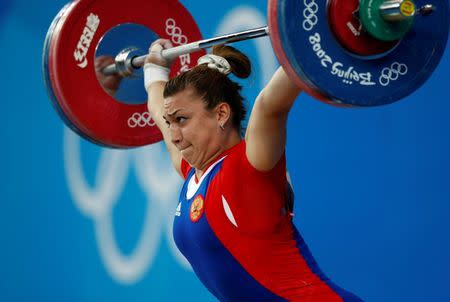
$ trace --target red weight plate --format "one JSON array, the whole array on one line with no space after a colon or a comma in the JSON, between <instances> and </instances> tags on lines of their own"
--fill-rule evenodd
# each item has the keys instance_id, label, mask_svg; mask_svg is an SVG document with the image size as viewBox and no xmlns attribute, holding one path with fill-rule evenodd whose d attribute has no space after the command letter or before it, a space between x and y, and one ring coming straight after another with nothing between
<instances>
[{"instance_id":1,"label":"red weight plate","mask_svg":"<svg viewBox=\"0 0 450 302\"><path fill-rule=\"evenodd\" d=\"M395 47L398 41L386 42L376 39L364 31L357 15L357 11L359 7L359 0L330 0L328 3L328 19L330 27L339 43L348 51L359 56L375 56L384 54Z\"/></svg>"},{"instance_id":2,"label":"red weight plate","mask_svg":"<svg viewBox=\"0 0 450 302\"><path fill-rule=\"evenodd\" d=\"M337 104L329 99L328 97L320 93L318 89L312 84L305 82L301 76L302 72L299 67L296 67L291 64L285 52L285 47L289 47L283 44L280 37L280 31L283 29L279 27L277 6L279 0L268 0L268 20L270 36L271 42L275 53L280 63L287 74L292 81L304 91L308 94L315 98L328 104L333 105L341 106L341 104Z\"/></svg>"},{"instance_id":3,"label":"red weight plate","mask_svg":"<svg viewBox=\"0 0 450 302\"><path fill-rule=\"evenodd\" d=\"M112 28L125 23L132 23L144 25L154 32L160 37L172 40L176 46L181 42L191 42L203 39L195 22L189 12L177 1L139 0L133 0L127 1L126 5L121 0L80 0L74 2L73 6L69 13L62 16L55 29L50 48L49 59L49 74L53 89L60 106L67 118L84 134L103 145L119 148L135 147L154 143L161 140L162 136L158 128L148 118L148 112L146 104L133 105L119 102L105 92L96 78L94 66L94 57L96 48L103 36ZM203 51L180 57L173 65L171 76L176 75L180 70L195 67L197 59L206 52ZM129 122L136 121L136 116L146 124L144 127ZM170 26L175 26L175 32L165 26Z\"/></svg>"},{"instance_id":4,"label":"red weight plate","mask_svg":"<svg viewBox=\"0 0 450 302\"><path fill-rule=\"evenodd\" d=\"M99 142L95 141L90 137L89 137L82 132L72 124L60 107L60 105L54 94L52 83L48 67L50 47L53 37L54 31L62 16L69 13L73 6L73 3L69 3L60 11L53 21L49 29L44 43L43 54L43 73L46 86L49 97L52 104L54 108L57 112L60 117L66 125L68 127L73 131L87 140L99 145L101 145Z\"/></svg>"}]
</instances>

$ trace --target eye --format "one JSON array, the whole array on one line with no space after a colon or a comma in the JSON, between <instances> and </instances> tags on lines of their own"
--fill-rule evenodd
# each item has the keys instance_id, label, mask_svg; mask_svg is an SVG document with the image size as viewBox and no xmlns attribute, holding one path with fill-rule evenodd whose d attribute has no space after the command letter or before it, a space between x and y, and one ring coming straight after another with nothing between
<instances>
[{"instance_id":1,"label":"eye","mask_svg":"<svg viewBox=\"0 0 450 302\"><path fill-rule=\"evenodd\" d=\"M166 120L165 119L165 123L167 127L170 127L170 122Z\"/></svg>"},{"instance_id":2,"label":"eye","mask_svg":"<svg viewBox=\"0 0 450 302\"><path fill-rule=\"evenodd\" d=\"M176 118L176 120L178 123L182 123L186 121L187 119L187 118L180 116Z\"/></svg>"}]
</instances>

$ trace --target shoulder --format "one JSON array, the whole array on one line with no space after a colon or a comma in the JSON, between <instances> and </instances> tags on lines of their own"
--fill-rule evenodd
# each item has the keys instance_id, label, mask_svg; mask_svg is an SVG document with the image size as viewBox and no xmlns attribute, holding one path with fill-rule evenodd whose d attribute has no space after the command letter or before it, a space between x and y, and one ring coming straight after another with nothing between
<instances>
[{"instance_id":1,"label":"shoulder","mask_svg":"<svg viewBox=\"0 0 450 302\"><path fill-rule=\"evenodd\" d=\"M278 161L273 168L267 171L261 171L253 167L248 158L246 150L246 141L242 140L240 143L231 148L232 149L227 156L224 161L224 171L235 174L234 178L235 177L247 181L247 178L266 179L272 179L272 180L285 178L286 168L286 158L284 152Z\"/></svg>"},{"instance_id":2,"label":"shoulder","mask_svg":"<svg viewBox=\"0 0 450 302\"><path fill-rule=\"evenodd\" d=\"M266 174L278 169L281 165L283 169L284 168L286 167L286 162L284 149L279 159L273 168L266 171L261 171L257 169L253 166L249 160L247 153L247 144L245 140L242 140L239 144L235 146L233 152L230 152L230 160L233 161L238 161L242 165L241 168L244 168L256 172L254 173Z\"/></svg>"}]
</instances>

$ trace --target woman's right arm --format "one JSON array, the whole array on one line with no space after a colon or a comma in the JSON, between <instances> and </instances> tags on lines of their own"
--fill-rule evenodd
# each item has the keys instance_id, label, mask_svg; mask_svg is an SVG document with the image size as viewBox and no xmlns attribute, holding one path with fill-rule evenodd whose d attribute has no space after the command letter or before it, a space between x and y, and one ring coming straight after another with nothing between
<instances>
[{"instance_id":1,"label":"woman's right arm","mask_svg":"<svg viewBox=\"0 0 450 302\"><path fill-rule=\"evenodd\" d=\"M170 131L163 116L164 108L164 99L163 94L166 81L155 81L147 87L148 99L147 105L149 112L163 136L163 138L170 155L172 163L178 173L182 176L181 167L181 154L174 144L172 143ZM150 63L161 66L166 68L170 68L171 63L162 58L161 54L161 50L173 47L169 40L159 39L152 44L149 50L149 53L146 58L145 63Z\"/></svg>"}]
</instances>

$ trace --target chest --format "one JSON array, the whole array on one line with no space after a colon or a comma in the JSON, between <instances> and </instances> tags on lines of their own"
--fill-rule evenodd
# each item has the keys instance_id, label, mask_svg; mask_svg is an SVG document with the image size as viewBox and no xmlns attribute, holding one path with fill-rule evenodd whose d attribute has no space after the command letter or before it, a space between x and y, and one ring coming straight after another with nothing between
<instances>
[{"instance_id":1,"label":"chest","mask_svg":"<svg viewBox=\"0 0 450 302\"><path fill-rule=\"evenodd\" d=\"M175 213L173 233L176 245L186 258L191 259L201 257L213 251L221 248L221 245L217 239L217 237L213 231L209 222L210 217L218 203L218 193L215 188L216 177L220 172L221 164L214 166L199 182L195 182L193 174L189 176L180 193L179 202Z\"/></svg>"}]
</instances>

